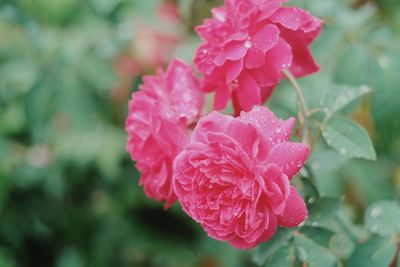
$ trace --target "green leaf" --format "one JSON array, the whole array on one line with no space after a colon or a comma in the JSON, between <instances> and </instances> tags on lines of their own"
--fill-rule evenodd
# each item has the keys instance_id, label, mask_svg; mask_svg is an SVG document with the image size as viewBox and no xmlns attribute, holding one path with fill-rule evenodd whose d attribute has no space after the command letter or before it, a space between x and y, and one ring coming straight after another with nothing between
<instances>
[{"instance_id":1,"label":"green leaf","mask_svg":"<svg viewBox=\"0 0 400 267\"><path fill-rule=\"evenodd\" d=\"M334 149L326 145L325 141L321 140L314 147L312 153L309 158L308 163L312 171L317 178L333 172L339 169L348 162L350 158L344 156Z\"/></svg>"},{"instance_id":2,"label":"green leaf","mask_svg":"<svg viewBox=\"0 0 400 267\"><path fill-rule=\"evenodd\" d=\"M12 267L16 266L15 260L14 259L11 254L10 252L5 249L1 247L0 248L0 267Z\"/></svg>"},{"instance_id":3,"label":"green leaf","mask_svg":"<svg viewBox=\"0 0 400 267\"><path fill-rule=\"evenodd\" d=\"M365 213L365 223L367 227L370 231L379 235L388 237L393 236L400 234L400 206L398 202L392 201L379 201L369 206Z\"/></svg>"},{"instance_id":4,"label":"green leaf","mask_svg":"<svg viewBox=\"0 0 400 267\"><path fill-rule=\"evenodd\" d=\"M366 131L357 124L346 118L337 116L333 116L335 117L330 118L327 123L323 126L322 130L322 134L327 144L345 156L350 157L361 158L371 160L376 160L376 154L374 148L370 139Z\"/></svg>"},{"instance_id":5,"label":"green leaf","mask_svg":"<svg viewBox=\"0 0 400 267\"><path fill-rule=\"evenodd\" d=\"M291 244L285 244L280 248L270 257L268 259L265 265L267 267L271 266L276 267L282 267L295 266L296 260L297 260L295 251L295 247Z\"/></svg>"},{"instance_id":6,"label":"green leaf","mask_svg":"<svg viewBox=\"0 0 400 267\"><path fill-rule=\"evenodd\" d=\"M312 203L308 205L309 216L307 222L308 223L321 223L329 221L329 220L335 216L339 209L340 205L340 201L339 199L324 197L325 198L320 198L320 200Z\"/></svg>"},{"instance_id":7,"label":"green leaf","mask_svg":"<svg viewBox=\"0 0 400 267\"><path fill-rule=\"evenodd\" d=\"M329 247L329 243L331 239L335 234L334 232L326 228L317 226L305 226L300 229L300 233L306 236L312 240L320 245L325 247Z\"/></svg>"},{"instance_id":8,"label":"green leaf","mask_svg":"<svg viewBox=\"0 0 400 267\"><path fill-rule=\"evenodd\" d=\"M258 246L253 256L253 260L256 264L260 265L264 264L266 260L285 244L289 240L292 235L292 232L285 228L279 228L275 235L267 242L265 242Z\"/></svg>"},{"instance_id":9,"label":"green leaf","mask_svg":"<svg viewBox=\"0 0 400 267\"><path fill-rule=\"evenodd\" d=\"M351 256L346 262L345 266L360 266L367 267L388 266L393 258L396 251L396 245L389 240L384 238L374 236L370 239L364 243L359 245Z\"/></svg>"},{"instance_id":10,"label":"green leaf","mask_svg":"<svg viewBox=\"0 0 400 267\"><path fill-rule=\"evenodd\" d=\"M398 119L392 119L400 117L400 106L398 103L398 97L400 93L400 75L397 74L400 67L400 49L385 51L385 54L380 55L379 60L382 64L383 72L383 77L378 87L376 87L376 94L371 98L372 102L372 113L376 129L377 147L385 152L388 150L395 153L397 157L400 153L399 145L400 143L400 123Z\"/></svg>"},{"instance_id":11,"label":"green leaf","mask_svg":"<svg viewBox=\"0 0 400 267\"><path fill-rule=\"evenodd\" d=\"M123 1L119 0L98 0L94 1L92 0L91 3L95 9L97 11L103 15L108 15L112 13L119 4Z\"/></svg>"},{"instance_id":12,"label":"green leaf","mask_svg":"<svg viewBox=\"0 0 400 267\"><path fill-rule=\"evenodd\" d=\"M306 196L307 196L310 198L318 201L320 197L318 190L314 184L309 179L305 177L301 177L301 180L303 184L305 191Z\"/></svg>"},{"instance_id":13,"label":"green leaf","mask_svg":"<svg viewBox=\"0 0 400 267\"><path fill-rule=\"evenodd\" d=\"M317 243L310 239L306 236L301 234L294 237L297 250L299 259L303 262L306 262L308 267L317 267L322 266L327 267L334 266L336 262L336 259L333 253L327 249L321 246Z\"/></svg>"},{"instance_id":14,"label":"green leaf","mask_svg":"<svg viewBox=\"0 0 400 267\"><path fill-rule=\"evenodd\" d=\"M365 85L358 87L342 85L343 86L338 86L329 91L326 95L321 103L323 107L325 112L332 114L342 109L355 100L372 91L369 87Z\"/></svg>"},{"instance_id":15,"label":"green leaf","mask_svg":"<svg viewBox=\"0 0 400 267\"><path fill-rule=\"evenodd\" d=\"M57 267L80 267L84 266L84 265L83 261L77 250L72 249L67 249L62 253L60 258L57 264Z\"/></svg>"}]
</instances>

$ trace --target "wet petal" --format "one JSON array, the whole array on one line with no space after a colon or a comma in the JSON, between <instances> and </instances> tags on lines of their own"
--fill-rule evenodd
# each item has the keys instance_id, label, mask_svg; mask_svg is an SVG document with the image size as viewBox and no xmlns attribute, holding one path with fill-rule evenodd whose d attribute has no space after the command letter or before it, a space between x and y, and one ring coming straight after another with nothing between
<instances>
[{"instance_id":1,"label":"wet petal","mask_svg":"<svg viewBox=\"0 0 400 267\"><path fill-rule=\"evenodd\" d=\"M249 111L251 110L254 105L258 105L261 104L260 89L260 88L252 76L247 73L243 73L238 79L239 86L236 90L237 95L239 104L240 106L240 110Z\"/></svg>"},{"instance_id":2,"label":"wet petal","mask_svg":"<svg viewBox=\"0 0 400 267\"><path fill-rule=\"evenodd\" d=\"M308 146L302 143L288 142L284 142L286 143L281 143L274 147L270 153L267 161L272 163L276 163L281 169L290 179L294 177L300 170L303 166L309 154L309 150Z\"/></svg>"},{"instance_id":3,"label":"wet petal","mask_svg":"<svg viewBox=\"0 0 400 267\"><path fill-rule=\"evenodd\" d=\"M232 42L228 44L224 46L224 47L217 55L214 59L214 63L218 66L222 66L227 60L231 60L233 61L238 60L244 57L247 52L247 48L244 46L243 42Z\"/></svg>"},{"instance_id":4,"label":"wet petal","mask_svg":"<svg viewBox=\"0 0 400 267\"><path fill-rule=\"evenodd\" d=\"M260 50L265 53L267 51L274 47L278 42L279 38L279 30L276 26L271 24L264 27L259 30L251 39L252 46Z\"/></svg>"},{"instance_id":5,"label":"wet petal","mask_svg":"<svg viewBox=\"0 0 400 267\"><path fill-rule=\"evenodd\" d=\"M286 227L293 227L297 226L305 220L308 216L308 212L304 201L301 196L298 192L295 187L291 186L290 194L286 202L285 209L282 214L276 216L278 220L279 225Z\"/></svg>"}]
</instances>

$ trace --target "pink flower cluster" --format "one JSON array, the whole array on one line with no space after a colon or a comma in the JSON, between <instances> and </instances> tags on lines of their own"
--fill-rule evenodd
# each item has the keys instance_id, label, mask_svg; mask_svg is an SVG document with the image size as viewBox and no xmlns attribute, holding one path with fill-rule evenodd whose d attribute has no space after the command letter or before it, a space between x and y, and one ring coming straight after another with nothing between
<instances>
[{"instance_id":1,"label":"pink flower cluster","mask_svg":"<svg viewBox=\"0 0 400 267\"><path fill-rule=\"evenodd\" d=\"M204 24L196 28L197 32L204 41L198 49L194 60L199 70L204 76L205 85L203 89L208 92L216 92L214 107L218 110L223 109L227 104L229 99L232 98L234 107L237 112L250 110L253 105L259 105L267 100L282 77L282 70L287 69L297 77L304 76L319 70L309 50L308 46L320 33L322 26L322 22L305 11L294 7L282 7L281 4L286 0L226 0L224 6L212 10L213 18L205 20Z\"/></svg>"},{"instance_id":2,"label":"pink flower cluster","mask_svg":"<svg viewBox=\"0 0 400 267\"><path fill-rule=\"evenodd\" d=\"M202 80L196 77L191 67L177 59L173 60L166 71L159 70L155 76L145 76L139 90L132 94L126 124L128 135L127 149L141 174L140 183L148 197L161 201L168 207L178 200L185 212L203 227L210 237L228 242L237 249L248 249L271 238L279 227L295 227L307 218L307 208L302 198L290 181L304 165L310 152L306 144L289 141L295 123L295 119L279 120L266 106L260 106L269 96L276 85L282 77L282 70L287 69L296 76L302 76L319 70L307 48L321 30L322 21L299 9L280 6L284 0L225 0L225 6L213 9L213 19L206 20L204 24L196 29L205 42L200 45L194 61L203 76ZM238 116L223 115L216 110L206 115L204 91L215 91L214 109L223 109L231 98Z\"/></svg>"},{"instance_id":3,"label":"pink flower cluster","mask_svg":"<svg viewBox=\"0 0 400 267\"><path fill-rule=\"evenodd\" d=\"M129 136L127 147L132 159L137 162L136 167L141 173L140 185L144 185L144 190L148 197L161 201L166 201L166 207L170 206L176 199L172 184L172 164L176 156L189 141L189 134L188 125L198 119L203 104L204 96L199 90L200 80L192 72L191 67L178 60L174 59L165 73L159 69L157 76L145 76L138 92L133 93L126 121L126 130Z\"/></svg>"}]
</instances>

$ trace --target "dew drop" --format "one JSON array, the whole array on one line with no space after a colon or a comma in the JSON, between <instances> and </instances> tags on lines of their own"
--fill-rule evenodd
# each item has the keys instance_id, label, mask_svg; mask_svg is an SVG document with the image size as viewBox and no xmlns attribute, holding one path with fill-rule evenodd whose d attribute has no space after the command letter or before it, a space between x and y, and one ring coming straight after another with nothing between
<instances>
[{"instance_id":1,"label":"dew drop","mask_svg":"<svg viewBox=\"0 0 400 267\"><path fill-rule=\"evenodd\" d=\"M341 154L346 154L347 152L348 151L344 148L341 148L340 151Z\"/></svg>"},{"instance_id":2,"label":"dew drop","mask_svg":"<svg viewBox=\"0 0 400 267\"><path fill-rule=\"evenodd\" d=\"M252 42L250 40L246 40L244 44L245 47L247 48L251 48L252 46Z\"/></svg>"},{"instance_id":3,"label":"dew drop","mask_svg":"<svg viewBox=\"0 0 400 267\"><path fill-rule=\"evenodd\" d=\"M320 168L320 164L317 162L313 162L311 166L314 170L318 170Z\"/></svg>"},{"instance_id":4,"label":"dew drop","mask_svg":"<svg viewBox=\"0 0 400 267\"><path fill-rule=\"evenodd\" d=\"M380 216L381 214L381 210L378 208L376 208L371 211L371 216L374 218L376 218Z\"/></svg>"},{"instance_id":5,"label":"dew drop","mask_svg":"<svg viewBox=\"0 0 400 267\"><path fill-rule=\"evenodd\" d=\"M360 87L362 93L366 93L369 92L369 87L366 85L362 85L361 88Z\"/></svg>"},{"instance_id":6,"label":"dew drop","mask_svg":"<svg viewBox=\"0 0 400 267\"><path fill-rule=\"evenodd\" d=\"M218 20L222 22L224 22L226 18L225 15L225 13L221 12L215 12L214 15L214 17Z\"/></svg>"}]
</instances>

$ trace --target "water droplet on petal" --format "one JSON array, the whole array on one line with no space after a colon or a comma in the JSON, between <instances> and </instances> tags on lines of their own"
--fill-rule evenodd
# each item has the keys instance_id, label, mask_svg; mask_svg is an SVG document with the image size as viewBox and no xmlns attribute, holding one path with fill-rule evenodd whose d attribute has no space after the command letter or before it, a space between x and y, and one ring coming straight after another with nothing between
<instances>
[{"instance_id":1,"label":"water droplet on petal","mask_svg":"<svg viewBox=\"0 0 400 267\"><path fill-rule=\"evenodd\" d=\"M250 40L246 40L244 44L245 47L247 48L251 48L252 46L252 42Z\"/></svg>"}]
</instances>

